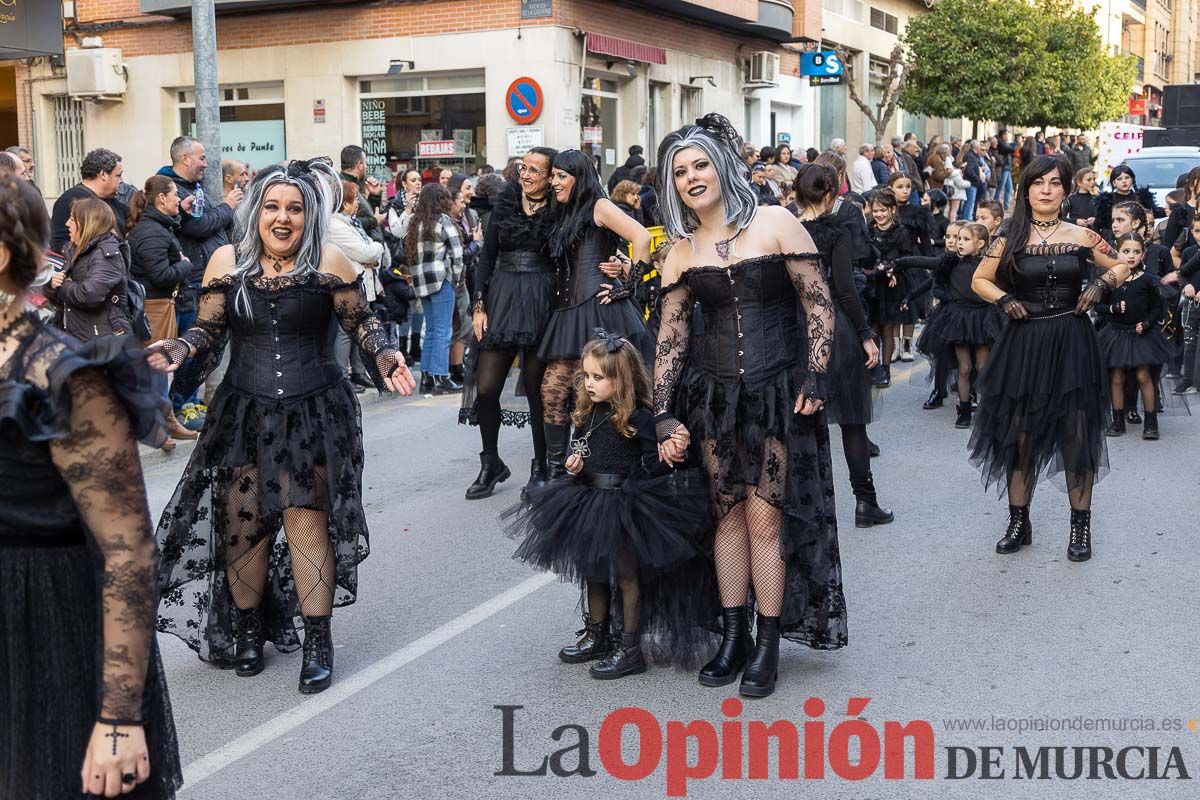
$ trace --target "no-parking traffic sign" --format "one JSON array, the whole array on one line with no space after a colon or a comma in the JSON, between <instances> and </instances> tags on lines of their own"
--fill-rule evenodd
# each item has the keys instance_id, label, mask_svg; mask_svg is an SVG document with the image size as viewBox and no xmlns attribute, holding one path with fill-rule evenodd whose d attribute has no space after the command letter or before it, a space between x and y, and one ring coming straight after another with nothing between
<instances>
[{"instance_id":1,"label":"no-parking traffic sign","mask_svg":"<svg viewBox=\"0 0 1200 800\"><path fill-rule=\"evenodd\" d=\"M544 102L544 95L542 89L536 80L530 77L519 77L511 83L506 94L506 108L511 118L519 124L528 124L536 120L542 110Z\"/></svg>"}]
</instances>

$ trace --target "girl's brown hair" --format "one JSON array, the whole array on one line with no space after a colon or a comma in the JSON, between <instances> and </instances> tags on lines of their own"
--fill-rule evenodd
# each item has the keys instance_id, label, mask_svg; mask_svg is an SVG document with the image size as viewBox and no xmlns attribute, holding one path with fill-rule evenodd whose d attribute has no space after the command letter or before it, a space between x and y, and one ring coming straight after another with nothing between
<instances>
[{"instance_id":1,"label":"girl's brown hair","mask_svg":"<svg viewBox=\"0 0 1200 800\"><path fill-rule=\"evenodd\" d=\"M75 255L82 253L97 240L108 234L115 233L116 221L114 213L108 204L102 200L94 198L79 199L71 205L70 216L75 222L79 243Z\"/></svg>"},{"instance_id":2,"label":"girl's brown hair","mask_svg":"<svg viewBox=\"0 0 1200 800\"><path fill-rule=\"evenodd\" d=\"M987 227L980 223L972 222L967 222L962 225L962 231L968 231L975 240L982 242L985 246L988 242L990 237ZM960 236L963 234L960 230Z\"/></svg>"},{"instance_id":3,"label":"girl's brown hair","mask_svg":"<svg viewBox=\"0 0 1200 800\"><path fill-rule=\"evenodd\" d=\"M1139 231L1144 232L1148 229L1149 223L1149 219L1145 208L1138 202L1130 201L1117 204L1113 209L1113 213L1121 212L1129 218L1134 227L1135 232Z\"/></svg>"},{"instance_id":4,"label":"girl's brown hair","mask_svg":"<svg viewBox=\"0 0 1200 800\"><path fill-rule=\"evenodd\" d=\"M897 172L890 175L887 182L887 187L892 188L901 180L908 180L910 183L910 188L913 188L913 183L910 177L905 174Z\"/></svg>"},{"instance_id":5,"label":"girl's brown hair","mask_svg":"<svg viewBox=\"0 0 1200 800\"><path fill-rule=\"evenodd\" d=\"M634 181L628 180L622 180L616 184L611 194L611 199L615 202L627 202L632 206L632 200L640 194L640 185Z\"/></svg>"},{"instance_id":6,"label":"girl's brown hair","mask_svg":"<svg viewBox=\"0 0 1200 800\"><path fill-rule=\"evenodd\" d=\"M1095 173L1094 168L1088 167L1077 170L1074 176L1074 184L1077 191L1082 181L1086 175Z\"/></svg>"},{"instance_id":7,"label":"girl's brown hair","mask_svg":"<svg viewBox=\"0 0 1200 800\"><path fill-rule=\"evenodd\" d=\"M342 207L336 210L340 212L352 199L357 206L359 189L357 183L343 179L341 180L342 198Z\"/></svg>"},{"instance_id":8,"label":"girl's brown hair","mask_svg":"<svg viewBox=\"0 0 1200 800\"><path fill-rule=\"evenodd\" d=\"M898 220L899 210L899 205L898 200L894 192L889 188L885 188L877 191L871 196L870 202L870 206L872 210L875 205L879 205L889 210L894 221Z\"/></svg>"},{"instance_id":9,"label":"girl's brown hair","mask_svg":"<svg viewBox=\"0 0 1200 800\"><path fill-rule=\"evenodd\" d=\"M419 263L418 246L420 240L436 241L441 216L450 214L453 203L452 197L445 186L435 182L423 186L419 195L409 229L404 240L404 249L405 257L411 267Z\"/></svg>"},{"instance_id":10,"label":"girl's brown hair","mask_svg":"<svg viewBox=\"0 0 1200 800\"><path fill-rule=\"evenodd\" d=\"M23 291L34 281L42 265L44 254L49 238L49 221L44 200L31 184L12 175L5 175L0 178L0 242L9 250L10 260L6 275L15 290Z\"/></svg>"},{"instance_id":11,"label":"girl's brown hair","mask_svg":"<svg viewBox=\"0 0 1200 800\"><path fill-rule=\"evenodd\" d=\"M148 207L153 206L159 195L168 194L175 185L172 179L164 175L154 175L147 179L143 189L135 193L131 199L130 208L126 229L130 229L142 218Z\"/></svg>"},{"instance_id":12,"label":"girl's brown hair","mask_svg":"<svg viewBox=\"0 0 1200 800\"><path fill-rule=\"evenodd\" d=\"M621 339L622 346L610 352L608 341L601 339L594 339L584 346L581 356L580 367L575 376L575 409L571 418L576 427L589 423L594 406L584 387L584 364L587 359L593 359L603 376L611 381L614 390L609 402L612 408L611 422L616 431L627 438L637 436L637 430L629 423L634 411L639 407L652 408L651 383L642 359L634 346L626 339Z\"/></svg>"}]
</instances>

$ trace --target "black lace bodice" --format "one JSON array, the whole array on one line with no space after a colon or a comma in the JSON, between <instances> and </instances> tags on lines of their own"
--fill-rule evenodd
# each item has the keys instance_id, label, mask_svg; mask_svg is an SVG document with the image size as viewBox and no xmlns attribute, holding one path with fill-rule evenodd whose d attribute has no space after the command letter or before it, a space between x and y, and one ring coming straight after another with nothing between
<instances>
[{"instance_id":1,"label":"black lace bodice","mask_svg":"<svg viewBox=\"0 0 1200 800\"><path fill-rule=\"evenodd\" d=\"M572 254L566 269L560 269L560 277L556 307L560 309L571 308L592 300L601 289L602 284L615 282L599 270L599 265L609 260L618 249L619 237L607 229L591 224Z\"/></svg>"},{"instance_id":2,"label":"black lace bodice","mask_svg":"<svg viewBox=\"0 0 1200 800\"><path fill-rule=\"evenodd\" d=\"M703 315L704 331L697 339L690 364L720 382L741 382L749 386L759 385L783 371L800 365L804 373L802 390L807 397L826 400L829 392L826 377L831 354L835 312L818 253L798 254L772 254L743 260L728 267L702 266L686 270L677 282L662 291L662 311L655 365L654 401L656 414L669 413L674 391L688 352L692 307L697 301Z\"/></svg>"},{"instance_id":3,"label":"black lace bodice","mask_svg":"<svg viewBox=\"0 0 1200 800\"><path fill-rule=\"evenodd\" d=\"M605 420L611 413L611 406L607 403L598 403L594 408L594 413L584 420L584 425L575 427L572 436L573 441L584 435L588 430L593 430L587 438L587 449L589 453L584 460L584 471L594 474L622 474L654 472L659 464L652 412L644 408L635 409L628 422L636 429L636 435L629 437L623 435L616 430L611 419Z\"/></svg>"},{"instance_id":4,"label":"black lace bodice","mask_svg":"<svg viewBox=\"0 0 1200 800\"><path fill-rule=\"evenodd\" d=\"M244 294L233 275L216 279L203 286L196 324L180 338L194 349L197 360L211 368L228 338L232 344L225 384L241 393L269 400L290 400L320 391L345 379L333 353L337 322L369 357L376 384L381 386L380 375L387 375L396 362L385 331L367 306L361 279L350 284L333 275L319 272L300 277L285 275L276 278L258 277L247 280Z\"/></svg>"},{"instance_id":5,"label":"black lace bodice","mask_svg":"<svg viewBox=\"0 0 1200 800\"><path fill-rule=\"evenodd\" d=\"M155 544L151 529L135 434L150 425L159 396L153 396L140 347L125 337L104 337L81 344L40 324L32 314L20 318L0 336L0 549L91 544L97 556L97 587L103 598L98 684L100 717L134 724L142 721L142 694L150 657L156 601L154 581ZM31 603L54 604L56 597L6 597L0 584L0 601L9 605ZM121 401L136 394L147 419L131 420L139 413Z\"/></svg>"},{"instance_id":6,"label":"black lace bodice","mask_svg":"<svg viewBox=\"0 0 1200 800\"><path fill-rule=\"evenodd\" d=\"M1030 245L1016 254L1014 265L1008 276L1011 285L1005 288L1024 305L1031 316L1063 312L1074 308L1082 291L1090 253L1087 247L1069 243Z\"/></svg>"}]
</instances>

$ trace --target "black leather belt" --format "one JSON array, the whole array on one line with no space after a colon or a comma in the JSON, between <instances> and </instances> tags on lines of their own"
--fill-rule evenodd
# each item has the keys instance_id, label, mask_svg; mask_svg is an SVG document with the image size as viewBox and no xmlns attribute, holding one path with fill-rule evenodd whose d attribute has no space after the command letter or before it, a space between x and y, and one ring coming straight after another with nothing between
<instances>
[{"instance_id":1,"label":"black leather belt","mask_svg":"<svg viewBox=\"0 0 1200 800\"><path fill-rule=\"evenodd\" d=\"M11 548L45 548L81 546L85 544L85 538L82 530L69 531L39 535L31 535L27 534L11 535L0 533L0 550Z\"/></svg>"},{"instance_id":2,"label":"black leather belt","mask_svg":"<svg viewBox=\"0 0 1200 800\"><path fill-rule=\"evenodd\" d=\"M527 251L505 251L500 253L498 260L497 269L502 272L552 272L549 261L542 253Z\"/></svg>"},{"instance_id":3,"label":"black leather belt","mask_svg":"<svg viewBox=\"0 0 1200 800\"><path fill-rule=\"evenodd\" d=\"M600 473L584 472L579 476L582 481L593 488L611 489L621 487L628 477L624 474L614 473Z\"/></svg>"}]
</instances>

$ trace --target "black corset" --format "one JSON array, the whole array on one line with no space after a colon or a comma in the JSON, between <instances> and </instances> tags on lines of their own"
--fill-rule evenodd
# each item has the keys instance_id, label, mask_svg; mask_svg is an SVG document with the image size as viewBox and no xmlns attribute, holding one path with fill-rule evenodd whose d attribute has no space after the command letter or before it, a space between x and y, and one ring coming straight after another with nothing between
<instances>
[{"instance_id":1,"label":"black corset","mask_svg":"<svg viewBox=\"0 0 1200 800\"><path fill-rule=\"evenodd\" d=\"M1085 269L1086 249L1076 246L1049 245L1029 249L1017 254L1013 271L1011 292L1025 307L1033 317L1058 313L1074 308L1081 293Z\"/></svg>"},{"instance_id":2,"label":"black corset","mask_svg":"<svg viewBox=\"0 0 1200 800\"><path fill-rule=\"evenodd\" d=\"M232 292L229 299L234 309L230 315L232 333L229 365L225 380L234 391L265 399L284 400L305 396L323 390L345 378L335 358L336 318L333 312L333 298L327 293L300 291L266 294L249 285L247 289L254 318L248 318L240 310Z\"/></svg>"},{"instance_id":3,"label":"black corset","mask_svg":"<svg viewBox=\"0 0 1200 800\"><path fill-rule=\"evenodd\" d=\"M561 309L571 308L582 304L595 297L605 283L614 284L617 280L606 277L599 269L599 265L607 261L616 253L618 240L616 236L606 229L594 225L589 228L572 255L570 267L560 281L556 308Z\"/></svg>"},{"instance_id":4,"label":"black corset","mask_svg":"<svg viewBox=\"0 0 1200 800\"><path fill-rule=\"evenodd\" d=\"M696 340L696 363L702 370L721 380L742 380L750 384L768 378L795 363L797 347L805 338L798 324L797 300L783 257L764 259L752 259L730 268L704 267L692 272L690 285L703 315L704 335Z\"/></svg>"}]
</instances>

